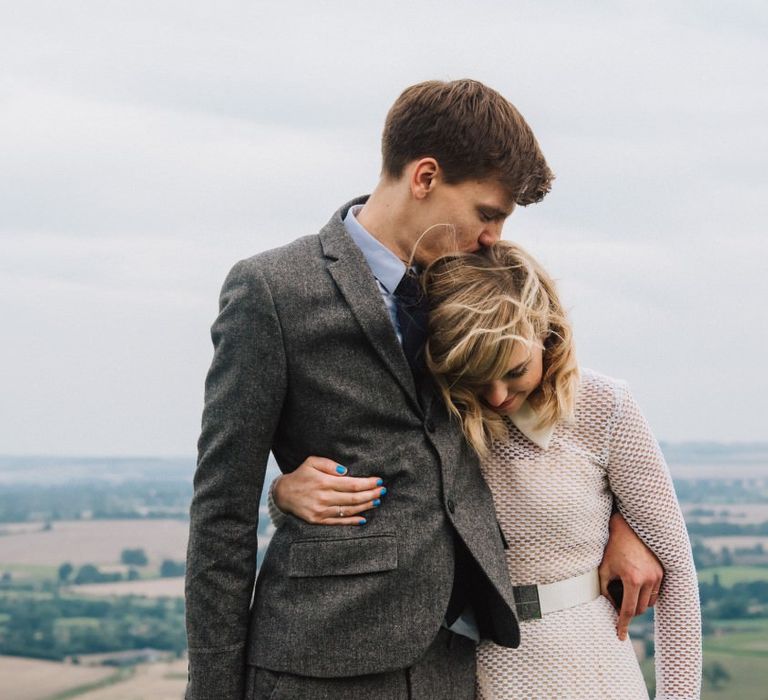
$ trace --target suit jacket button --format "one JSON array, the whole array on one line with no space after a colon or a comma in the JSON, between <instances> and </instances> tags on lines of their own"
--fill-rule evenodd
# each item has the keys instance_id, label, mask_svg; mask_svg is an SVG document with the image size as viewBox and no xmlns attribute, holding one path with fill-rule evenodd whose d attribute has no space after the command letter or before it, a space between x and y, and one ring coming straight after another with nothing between
<instances>
[{"instance_id":1,"label":"suit jacket button","mask_svg":"<svg viewBox=\"0 0 768 700\"><path fill-rule=\"evenodd\" d=\"M455 504L453 500L452 499L448 499L447 504L447 508L452 515L455 511Z\"/></svg>"},{"instance_id":2,"label":"suit jacket button","mask_svg":"<svg viewBox=\"0 0 768 700\"><path fill-rule=\"evenodd\" d=\"M434 433L436 428L435 424L431 418L426 420L425 426L426 430L430 433Z\"/></svg>"}]
</instances>

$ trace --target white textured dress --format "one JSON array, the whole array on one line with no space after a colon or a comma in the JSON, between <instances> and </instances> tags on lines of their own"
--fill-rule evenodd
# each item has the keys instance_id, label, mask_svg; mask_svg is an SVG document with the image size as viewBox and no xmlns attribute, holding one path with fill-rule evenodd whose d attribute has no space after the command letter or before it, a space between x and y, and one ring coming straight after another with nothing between
<instances>
[{"instance_id":1,"label":"white textured dress","mask_svg":"<svg viewBox=\"0 0 768 700\"><path fill-rule=\"evenodd\" d=\"M495 444L482 469L492 493L502 529L509 546L506 563L514 585L545 584L576 576L597 567L602 559L614 497L621 514L663 563L665 575L655 612L655 653L657 700L688 700L700 697L701 651L700 616L697 580L685 525L662 452L625 384L587 370L582 372L573 420L544 431L534 429L535 416L527 405L510 420L510 438ZM615 631L617 615L608 600L601 596L597 600L521 623L521 643L519 649L507 649L485 641L478 647L477 700L547 699L595 700L648 698L647 691L630 641L619 642Z\"/></svg>"}]
</instances>

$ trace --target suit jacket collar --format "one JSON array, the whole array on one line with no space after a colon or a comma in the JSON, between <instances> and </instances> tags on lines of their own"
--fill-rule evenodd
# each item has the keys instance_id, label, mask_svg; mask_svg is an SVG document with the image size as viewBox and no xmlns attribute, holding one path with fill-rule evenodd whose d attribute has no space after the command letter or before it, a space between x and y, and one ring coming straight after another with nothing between
<instances>
[{"instance_id":1,"label":"suit jacket collar","mask_svg":"<svg viewBox=\"0 0 768 700\"><path fill-rule=\"evenodd\" d=\"M421 414L421 409L413 376L372 273L360 249L346 230L343 220L351 206L367 201L368 197L364 196L355 199L342 206L319 233L320 244L327 261L327 268L363 331L385 364L406 392Z\"/></svg>"}]
</instances>

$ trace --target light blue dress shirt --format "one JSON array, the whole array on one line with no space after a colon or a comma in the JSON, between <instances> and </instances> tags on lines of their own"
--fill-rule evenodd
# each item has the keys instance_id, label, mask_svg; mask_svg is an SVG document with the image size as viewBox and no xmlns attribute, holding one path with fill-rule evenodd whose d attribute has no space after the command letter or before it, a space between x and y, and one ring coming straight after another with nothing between
<instances>
[{"instance_id":1,"label":"light blue dress shirt","mask_svg":"<svg viewBox=\"0 0 768 700\"><path fill-rule=\"evenodd\" d=\"M380 292L388 311L399 341L402 345L402 336L399 326L394 295L395 290L406 272L406 265L388 248L381 243L358 222L356 216L364 205L360 204L350 207L343 222L347 231L362 252L375 278Z\"/></svg>"}]
</instances>

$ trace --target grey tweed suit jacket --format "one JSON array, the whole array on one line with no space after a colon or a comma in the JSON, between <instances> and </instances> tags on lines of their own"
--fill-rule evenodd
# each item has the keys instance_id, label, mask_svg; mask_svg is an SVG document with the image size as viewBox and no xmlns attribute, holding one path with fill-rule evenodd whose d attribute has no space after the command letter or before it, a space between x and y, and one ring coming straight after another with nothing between
<instances>
[{"instance_id":1,"label":"grey tweed suit jacket","mask_svg":"<svg viewBox=\"0 0 768 700\"><path fill-rule=\"evenodd\" d=\"M241 700L247 665L318 677L363 675L408 667L424 652L442 624L453 584L454 538L459 536L477 563L474 596L482 635L509 647L520 643L511 586L506 572L502 540L489 491L456 422L428 391L420 396L369 266L341 223L347 209L362 197L343 206L319 233L236 263L227 277L220 295L220 312L211 329L215 355L208 373L190 520L185 591L189 660L188 700ZM254 588L259 500L270 449L284 473L295 469L309 454L329 457L348 467L351 476L381 475L389 490L384 506L370 513L367 526L330 527L308 524L290 516L274 534Z\"/></svg>"}]
</instances>

